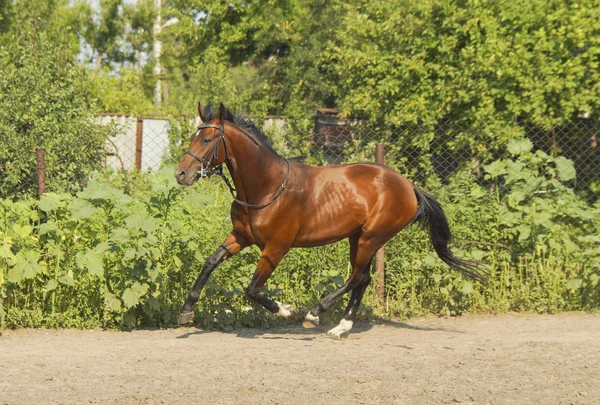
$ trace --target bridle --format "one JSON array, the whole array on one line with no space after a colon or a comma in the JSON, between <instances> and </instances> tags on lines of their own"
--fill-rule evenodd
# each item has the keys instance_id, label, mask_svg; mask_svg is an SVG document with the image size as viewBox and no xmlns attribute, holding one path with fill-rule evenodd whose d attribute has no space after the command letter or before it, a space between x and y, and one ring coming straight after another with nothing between
<instances>
[{"instance_id":1,"label":"bridle","mask_svg":"<svg viewBox=\"0 0 600 405\"><path fill-rule=\"evenodd\" d=\"M220 142L223 140L226 154L226 160L230 160L229 150L224 137L224 122L219 126L210 124L200 125L197 128L198 132L203 129L210 128L218 129L219 131L216 141L211 149L204 158L192 152L188 149L185 153L197 159L202 165L199 171L197 172L200 178L204 178L215 173L219 174L219 170L222 174L222 164L211 168L211 159L218 163L218 158Z\"/></svg>"},{"instance_id":2,"label":"bridle","mask_svg":"<svg viewBox=\"0 0 600 405\"><path fill-rule=\"evenodd\" d=\"M209 124L199 125L197 128L198 132L208 128L218 129L219 133L213 146L209 151L204 158L187 149L185 153L193 157L202 164L198 174L199 178L204 178L214 174L219 175L224 181L228 187L235 202L245 207L252 209L262 209L272 204L277 199L287 186L290 175L290 163L288 159L284 158L287 164L287 174L282 184L276 193L267 203L258 205L248 203L236 198L235 193L237 192L223 172L222 163L211 167L211 162L218 162L219 150L221 141L223 142L226 156L225 162L230 160L230 155L228 145L224 133L224 120L220 126Z\"/></svg>"}]
</instances>

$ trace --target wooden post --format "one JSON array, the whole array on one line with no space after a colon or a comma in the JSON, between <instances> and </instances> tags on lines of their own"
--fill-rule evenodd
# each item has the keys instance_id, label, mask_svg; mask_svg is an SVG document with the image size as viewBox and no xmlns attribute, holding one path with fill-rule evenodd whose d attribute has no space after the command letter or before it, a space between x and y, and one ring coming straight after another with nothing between
<instances>
[{"instance_id":1,"label":"wooden post","mask_svg":"<svg viewBox=\"0 0 600 405\"><path fill-rule=\"evenodd\" d=\"M143 130L143 116L141 115L137 117L137 129L136 144L135 167L139 170L141 170L142 156L142 152Z\"/></svg>"},{"instance_id":2,"label":"wooden post","mask_svg":"<svg viewBox=\"0 0 600 405\"><path fill-rule=\"evenodd\" d=\"M38 195L38 199L45 193L46 186L45 167L45 151L43 148L39 148L36 150L37 164L37 173Z\"/></svg>"},{"instance_id":3,"label":"wooden post","mask_svg":"<svg viewBox=\"0 0 600 405\"><path fill-rule=\"evenodd\" d=\"M379 300L382 305L385 303L385 281L384 258L384 247L381 247L376 254L376 276L377 284L376 289ZM376 163L383 165L384 163L384 143L377 143L376 148Z\"/></svg>"}]
</instances>

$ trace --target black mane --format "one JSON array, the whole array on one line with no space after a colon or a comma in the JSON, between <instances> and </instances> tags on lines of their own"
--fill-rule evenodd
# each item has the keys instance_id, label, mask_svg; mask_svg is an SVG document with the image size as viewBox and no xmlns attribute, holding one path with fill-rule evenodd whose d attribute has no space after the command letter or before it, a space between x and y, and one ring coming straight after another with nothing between
<instances>
[{"instance_id":1,"label":"black mane","mask_svg":"<svg viewBox=\"0 0 600 405\"><path fill-rule=\"evenodd\" d=\"M226 121L234 124L246 132L262 145L277 155L279 154L272 148L272 143L265 133L259 128L256 125L253 121L246 117L239 115L235 115L228 109L226 109L227 112L226 117ZM209 121L215 119L217 114L210 102L204 108L204 120Z\"/></svg>"}]
</instances>

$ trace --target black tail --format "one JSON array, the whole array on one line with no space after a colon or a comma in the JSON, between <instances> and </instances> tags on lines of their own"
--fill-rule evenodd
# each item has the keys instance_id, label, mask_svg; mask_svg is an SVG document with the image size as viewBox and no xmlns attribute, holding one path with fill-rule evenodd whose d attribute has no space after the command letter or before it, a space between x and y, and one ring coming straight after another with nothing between
<instances>
[{"instance_id":1,"label":"black tail","mask_svg":"<svg viewBox=\"0 0 600 405\"><path fill-rule=\"evenodd\" d=\"M448 244L451 239L451 234L447 219L440 205L432 196L421 190L415 187L414 189L419 205L414 221L421 223L428 229L433 246L439 257L452 268L472 279L487 285L487 280L483 273L480 264L476 262L463 260L456 258L448 248Z\"/></svg>"}]
</instances>

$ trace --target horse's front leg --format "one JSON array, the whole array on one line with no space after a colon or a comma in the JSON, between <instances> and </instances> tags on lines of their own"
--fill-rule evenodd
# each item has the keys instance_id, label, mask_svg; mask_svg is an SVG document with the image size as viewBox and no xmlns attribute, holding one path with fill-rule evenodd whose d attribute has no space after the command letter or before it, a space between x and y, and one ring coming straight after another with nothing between
<instances>
[{"instance_id":1,"label":"horse's front leg","mask_svg":"<svg viewBox=\"0 0 600 405\"><path fill-rule=\"evenodd\" d=\"M242 235L233 231L224 242L216 251L216 252L207 259L200 274L189 293L187 298L180 311L178 322L181 325L190 322L194 316L193 306L198 300L200 294L209 277L219 264L228 258L236 254L246 247L250 245L247 239Z\"/></svg>"},{"instance_id":2,"label":"horse's front leg","mask_svg":"<svg viewBox=\"0 0 600 405\"><path fill-rule=\"evenodd\" d=\"M293 311L291 307L272 300L268 298L260 292L266 282L282 259L289 250L289 247L285 248L271 246L267 246L263 250L253 277L250 284L246 290L246 294L249 299L261 305L271 312L280 316L287 317L291 316Z\"/></svg>"}]
</instances>

